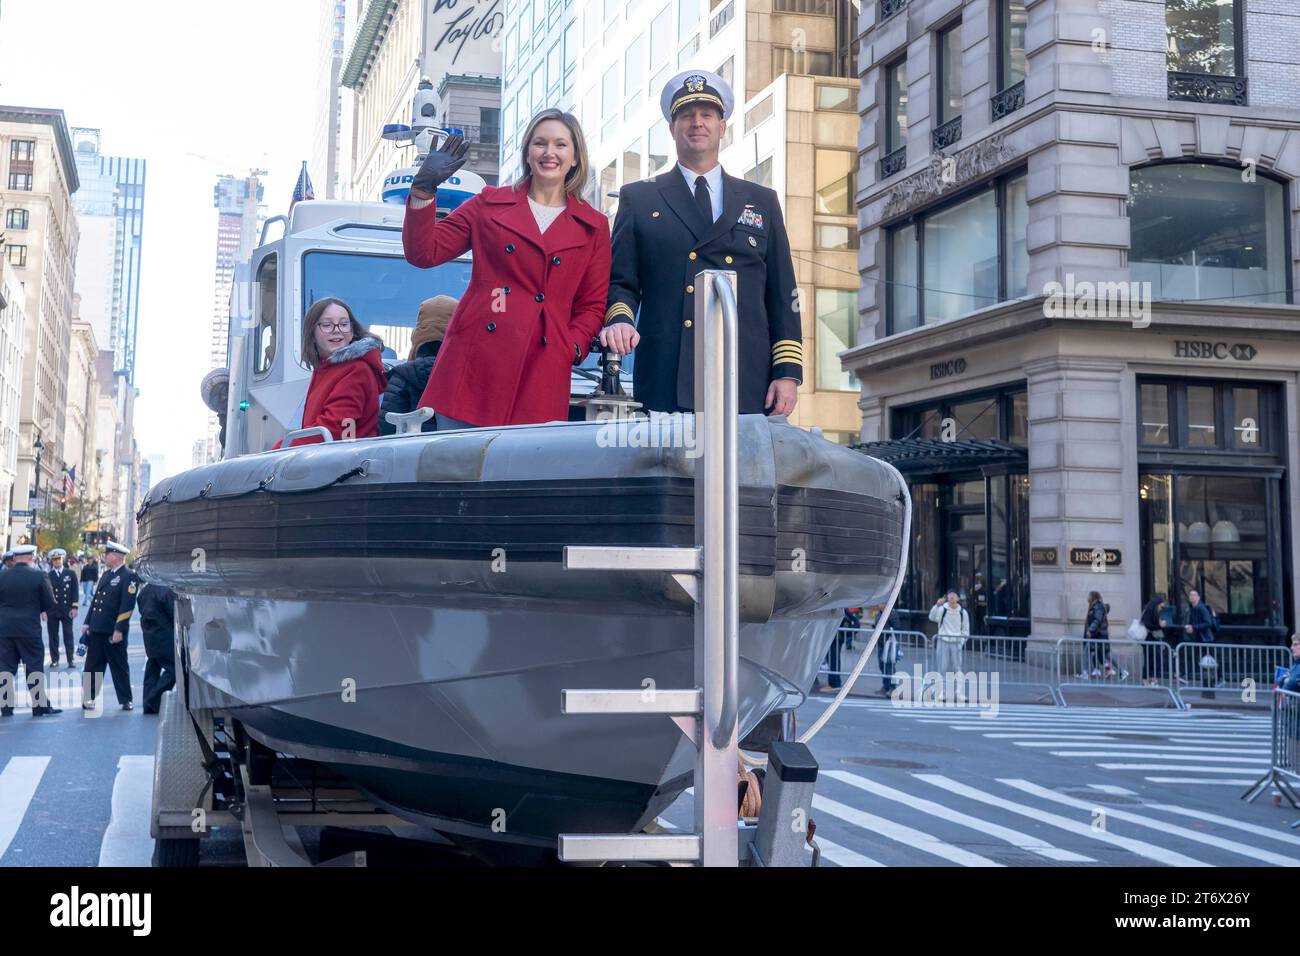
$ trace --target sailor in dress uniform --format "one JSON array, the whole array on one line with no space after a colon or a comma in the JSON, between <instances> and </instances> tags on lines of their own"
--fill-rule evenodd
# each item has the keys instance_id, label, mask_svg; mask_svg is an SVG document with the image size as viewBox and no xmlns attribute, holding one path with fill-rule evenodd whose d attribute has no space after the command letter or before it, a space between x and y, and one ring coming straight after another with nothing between
<instances>
[{"instance_id":1,"label":"sailor in dress uniform","mask_svg":"<svg viewBox=\"0 0 1300 956\"><path fill-rule=\"evenodd\" d=\"M661 107L676 145L678 162L654 179L623 185L612 235L611 281L601 344L624 355L635 347L634 397L650 411L688 411L693 409L695 275L703 269L730 270L737 274L738 328L738 404L740 413L788 414L794 410L803 369L801 322L792 259L778 198L774 190L728 175L718 163L719 145L734 103L731 89L719 76L704 70L688 70L671 79L662 92Z\"/></svg>"},{"instance_id":2,"label":"sailor in dress uniform","mask_svg":"<svg viewBox=\"0 0 1300 956\"><path fill-rule=\"evenodd\" d=\"M83 630L88 645L83 674L83 709L94 709L106 665L110 669L117 699L123 710L133 710L126 641L139 583L135 573L124 564L129 548L110 539L105 546L104 567L94 594Z\"/></svg>"},{"instance_id":3,"label":"sailor in dress uniform","mask_svg":"<svg viewBox=\"0 0 1300 956\"><path fill-rule=\"evenodd\" d=\"M59 667L59 634L61 628L68 666L75 666L73 631L73 623L77 615L79 603L79 590L77 574L65 565L66 553L65 549L52 549L48 555L52 566L48 572L55 600L55 608L47 613L46 625L52 666Z\"/></svg>"},{"instance_id":4,"label":"sailor in dress uniform","mask_svg":"<svg viewBox=\"0 0 1300 956\"><path fill-rule=\"evenodd\" d=\"M0 717L12 717L16 703L18 665L24 665L34 718L62 712L49 704L45 680L41 617L54 609L55 605L49 578L32 564L36 550L36 545L25 544L7 553L16 563L0 576Z\"/></svg>"}]
</instances>

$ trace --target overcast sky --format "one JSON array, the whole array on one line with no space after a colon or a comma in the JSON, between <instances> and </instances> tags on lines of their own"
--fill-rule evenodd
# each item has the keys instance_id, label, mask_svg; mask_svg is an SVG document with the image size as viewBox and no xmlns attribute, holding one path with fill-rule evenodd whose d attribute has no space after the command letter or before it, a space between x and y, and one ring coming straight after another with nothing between
<instances>
[{"instance_id":1,"label":"overcast sky","mask_svg":"<svg viewBox=\"0 0 1300 956\"><path fill-rule=\"evenodd\" d=\"M267 169L265 199L268 215L286 212L302 161L310 158L314 125L314 87L321 0L0 0L0 104L62 108L70 126L100 127L105 154L145 158L148 163L144 218L142 272L136 367L137 406L136 439L143 456L163 455L168 474L190 468L192 443L205 434L206 414L198 393L199 382L210 367L210 334L213 309L216 216L212 192L217 175Z\"/></svg>"}]
</instances>

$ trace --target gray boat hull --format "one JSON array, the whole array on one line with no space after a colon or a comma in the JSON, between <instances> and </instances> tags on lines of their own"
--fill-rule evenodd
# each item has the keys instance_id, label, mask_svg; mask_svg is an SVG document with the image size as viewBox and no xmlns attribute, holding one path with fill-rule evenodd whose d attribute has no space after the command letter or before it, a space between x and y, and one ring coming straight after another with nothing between
<instances>
[{"instance_id":1,"label":"gray boat hull","mask_svg":"<svg viewBox=\"0 0 1300 956\"><path fill-rule=\"evenodd\" d=\"M224 462L166 480L152 490L141 517L141 573L175 587L189 705L226 714L275 751L332 765L393 812L451 835L551 846L558 832L630 832L640 828L690 784L694 747L665 716L562 716L562 689L684 687L694 685L694 633L689 599L664 573L605 574L562 570L560 543L686 544L693 540L689 456L677 449L609 446L588 423L342 443ZM894 478L872 460L775 421L746 416L741 427L742 543L739 731L742 737L770 713L795 706L812 685L845 606L882 602L897 575L903 511Z\"/></svg>"}]
</instances>

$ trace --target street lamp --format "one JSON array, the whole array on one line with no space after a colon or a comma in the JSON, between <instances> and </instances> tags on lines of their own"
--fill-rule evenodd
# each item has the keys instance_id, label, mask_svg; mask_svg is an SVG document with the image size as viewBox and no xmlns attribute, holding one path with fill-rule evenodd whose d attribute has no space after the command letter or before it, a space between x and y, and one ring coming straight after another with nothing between
<instances>
[{"instance_id":1,"label":"street lamp","mask_svg":"<svg viewBox=\"0 0 1300 956\"><path fill-rule=\"evenodd\" d=\"M35 452L35 480L36 492L35 497L29 492L29 508L33 497L39 499L40 491L41 467L41 454L44 447L39 430L32 447ZM37 545L39 528L39 508L32 508L32 543Z\"/></svg>"}]
</instances>

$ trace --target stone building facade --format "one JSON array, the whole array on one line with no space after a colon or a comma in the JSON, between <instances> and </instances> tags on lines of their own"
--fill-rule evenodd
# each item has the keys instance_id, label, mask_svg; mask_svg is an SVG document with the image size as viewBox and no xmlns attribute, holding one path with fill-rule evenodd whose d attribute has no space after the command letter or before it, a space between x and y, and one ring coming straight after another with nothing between
<instances>
[{"instance_id":1,"label":"stone building facade","mask_svg":"<svg viewBox=\"0 0 1300 956\"><path fill-rule=\"evenodd\" d=\"M1171 596L1170 636L1177 635L1190 590L1197 589L1219 614L1226 640L1281 642L1297 624L1297 388L1300 383L1300 313L1294 303L1300 164L1300 6L1267 0L871 0L862 4L860 25L859 344L840 356L861 381L862 439L906 470L920 504L912 574L903 599L911 623L949 586L962 591L983 631L1048 637L1080 635L1089 591L1097 590L1110 605L1113 636L1158 591Z\"/></svg>"}]
</instances>

